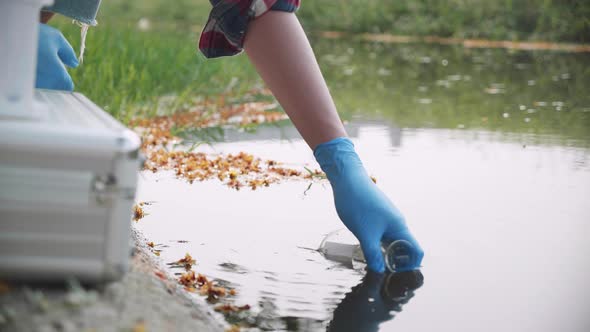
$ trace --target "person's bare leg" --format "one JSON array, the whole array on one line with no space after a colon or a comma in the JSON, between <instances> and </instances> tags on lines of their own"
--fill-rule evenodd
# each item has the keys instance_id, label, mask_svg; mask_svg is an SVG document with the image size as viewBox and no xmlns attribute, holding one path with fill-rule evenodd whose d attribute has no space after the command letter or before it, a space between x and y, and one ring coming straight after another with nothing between
<instances>
[{"instance_id":1,"label":"person's bare leg","mask_svg":"<svg viewBox=\"0 0 590 332\"><path fill-rule=\"evenodd\" d=\"M305 34L295 14L276 11L271 11L250 23L245 41L245 51L261 76L266 83L310 147L314 149L318 144L326 142L338 137L346 137L346 132L338 115L334 103L316 60L313 51Z\"/></svg>"}]
</instances>

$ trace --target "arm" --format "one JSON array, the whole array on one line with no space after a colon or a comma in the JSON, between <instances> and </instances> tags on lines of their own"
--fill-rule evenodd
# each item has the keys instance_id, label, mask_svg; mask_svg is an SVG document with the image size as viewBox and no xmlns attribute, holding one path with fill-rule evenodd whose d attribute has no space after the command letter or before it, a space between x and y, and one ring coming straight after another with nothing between
<instances>
[{"instance_id":1,"label":"arm","mask_svg":"<svg viewBox=\"0 0 590 332\"><path fill-rule=\"evenodd\" d=\"M246 53L255 67L310 147L313 149L320 144L336 138L346 136L345 130L337 113L336 108L307 38L296 16L291 13L271 11L250 23L244 44Z\"/></svg>"},{"instance_id":2,"label":"arm","mask_svg":"<svg viewBox=\"0 0 590 332\"><path fill-rule=\"evenodd\" d=\"M292 13L271 11L250 22L244 44L247 55L306 141L314 151L314 155L330 181L333 191L336 209L340 218L346 226L360 241L369 269L380 273L385 270L383 256L381 252L381 242L389 242L401 239L408 241L413 245L415 259L407 269L413 269L420 265L424 252L409 231L402 215L393 204L371 180L367 174L346 133L310 45L296 16Z\"/></svg>"}]
</instances>

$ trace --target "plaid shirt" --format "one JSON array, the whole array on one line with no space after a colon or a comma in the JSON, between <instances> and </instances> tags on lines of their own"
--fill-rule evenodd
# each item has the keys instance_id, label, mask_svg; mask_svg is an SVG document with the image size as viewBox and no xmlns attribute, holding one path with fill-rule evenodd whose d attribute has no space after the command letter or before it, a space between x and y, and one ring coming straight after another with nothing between
<instances>
[{"instance_id":1,"label":"plaid shirt","mask_svg":"<svg viewBox=\"0 0 590 332\"><path fill-rule=\"evenodd\" d=\"M275 10L289 12L295 12L300 5L300 0L210 0L213 6L211 13L201 35L199 43L199 48L204 55L209 58L234 55L240 53L243 49L243 45L248 25L250 21L262 15L271 10Z\"/></svg>"}]
</instances>

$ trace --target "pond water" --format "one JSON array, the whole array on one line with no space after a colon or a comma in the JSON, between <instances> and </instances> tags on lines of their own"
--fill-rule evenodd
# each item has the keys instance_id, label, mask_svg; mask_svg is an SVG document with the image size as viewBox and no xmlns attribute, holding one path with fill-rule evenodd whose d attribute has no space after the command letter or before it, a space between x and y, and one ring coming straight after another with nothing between
<instances>
[{"instance_id":1,"label":"pond water","mask_svg":"<svg viewBox=\"0 0 590 332\"><path fill-rule=\"evenodd\" d=\"M457 47L417 45L390 45L336 41L315 41L315 46L349 132L368 171L405 215L411 229L425 251L421 274L388 277L368 275L322 257L316 250L325 235L342 227L333 207L330 185L317 180L308 191L309 182L289 181L252 191L247 187L237 192L215 181L188 183L167 172L141 174L138 200L155 202L144 209L149 214L136 225L151 240L160 245L164 262L176 261L188 252L197 260L194 270L237 289L236 305L252 305L251 321L262 330L316 331L329 329L335 331L555 331L590 331L590 242L590 97L586 89L590 84L590 56L544 52L510 52L503 50L470 50ZM312 154L291 125L262 126L252 133L225 129L224 140L198 149L218 153L248 152L262 158L280 161L288 166L317 168Z\"/></svg>"}]
</instances>

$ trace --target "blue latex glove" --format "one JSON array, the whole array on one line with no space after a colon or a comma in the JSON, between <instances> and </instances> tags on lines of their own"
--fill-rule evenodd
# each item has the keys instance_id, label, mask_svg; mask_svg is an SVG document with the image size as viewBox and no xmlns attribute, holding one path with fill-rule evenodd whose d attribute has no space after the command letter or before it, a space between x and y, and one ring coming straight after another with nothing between
<instances>
[{"instance_id":1,"label":"blue latex glove","mask_svg":"<svg viewBox=\"0 0 590 332\"><path fill-rule=\"evenodd\" d=\"M347 138L341 137L319 145L314 149L314 156L327 176L332 186L337 213L347 228L356 236L360 243L369 269L380 273L385 271L384 259L381 249L381 241L387 243L402 239L411 243L414 248L414 261L404 270L409 270L419 267L424 254L421 248L410 232L401 213L369 177L354 149L353 143Z\"/></svg>"},{"instance_id":2,"label":"blue latex glove","mask_svg":"<svg viewBox=\"0 0 590 332\"><path fill-rule=\"evenodd\" d=\"M76 54L72 47L59 30L45 24L39 23L39 34L38 53L36 75L36 88L73 91L74 84L66 69L66 66L74 68L78 66L79 63L77 59Z\"/></svg>"}]
</instances>

